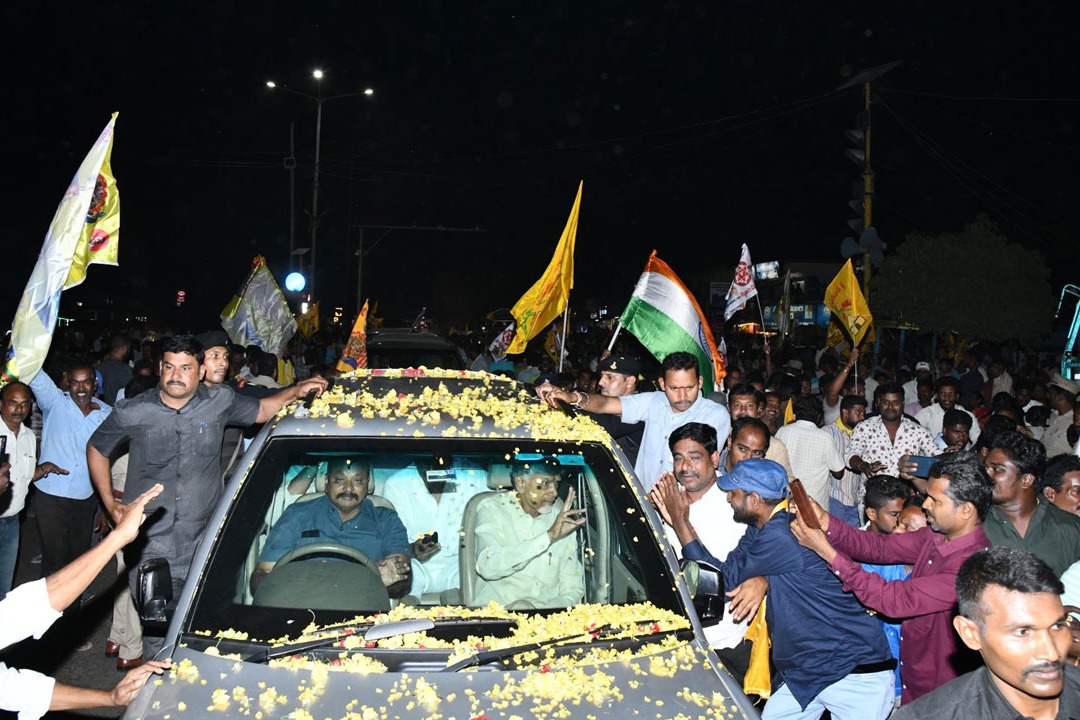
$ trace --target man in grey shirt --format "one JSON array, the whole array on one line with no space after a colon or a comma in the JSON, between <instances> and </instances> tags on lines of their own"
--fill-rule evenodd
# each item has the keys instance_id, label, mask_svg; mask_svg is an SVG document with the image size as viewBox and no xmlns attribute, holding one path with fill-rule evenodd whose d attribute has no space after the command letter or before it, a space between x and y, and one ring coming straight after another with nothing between
<instances>
[{"instance_id":1,"label":"man in grey shirt","mask_svg":"<svg viewBox=\"0 0 1080 720\"><path fill-rule=\"evenodd\" d=\"M127 509L112 494L109 459L122 445L129 444L130 456L126 495L137 496L159 481L167 488L147 509L146 542L138 558L133 558L128 567L137 568L140 563L151 558L168 558L176 595L183 586L196 546L223 491L220 472L220 450L226 425L248 425L269 420L288 402L304 397L312 389L320 393L327 386L324 378L312 378L261 400L241 396L225 385L207 387L204 383L203 347L189 334L166 339L160 366L160 385L157 392L148 391L118 404L113 413L94 433L87 444L88 465L94 486L115 523L120 521ZM152 654L154 646L144 637L145 649Z\"/></svg>"}]
</instances>

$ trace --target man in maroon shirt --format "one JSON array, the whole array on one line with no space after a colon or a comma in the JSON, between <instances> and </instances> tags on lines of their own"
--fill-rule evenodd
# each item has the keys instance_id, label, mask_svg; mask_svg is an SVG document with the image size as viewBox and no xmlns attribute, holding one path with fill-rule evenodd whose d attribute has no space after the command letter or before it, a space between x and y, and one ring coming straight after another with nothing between
<instances>
[{"instance_id":1,"label":"man in maroon shirt","mask_svg":"<svg viewBox=\"0 0 1080 720\"><path fill-rule=\"evenodd\" d=\"M992 501L993 483L972 453L956 453L945 456L931 466L927 500L924 504L930 526L911 533L884 535L861 532L843 522L831 522L831 516L815 506L822 530L811 530L799 520L790 526L800 543L818 553L842 582L845 590L852 592L864 606L901 622L900 661L903 703L908 703L978 665L978 658L960 642L951 625L957 603L955 578L961 564L978 550L991 546L981 526ZM889 581L860 567L859 562L878 564L912 564L913 572L907 580Z\"/></svg>"}]
</instances>

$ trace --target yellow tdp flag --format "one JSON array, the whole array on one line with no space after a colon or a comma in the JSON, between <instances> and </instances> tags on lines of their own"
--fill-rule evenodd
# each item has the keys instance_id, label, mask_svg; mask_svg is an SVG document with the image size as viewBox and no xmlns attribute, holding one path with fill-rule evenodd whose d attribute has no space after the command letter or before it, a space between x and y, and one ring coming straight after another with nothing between
<instances>
[{"instance_id":1,"label":"yellow tdp flag","mask_svg":"<svg viewBox=\"0 0 1080 720\"><path fill-rule=\"evenodd\" d=\"M26 285L13 319L11 334L0 383L17 378L29 381L39 372L50 347L58 315L62 291L83 281L87 264L98 262L116 265L117 261L116 241L119 224L119 201L109 162L117 113L114 113L72 178L49 226L36 264Z\"/></svg>"},{"instance_id":2,"label":"yellow tdp flag","mask_svg":"<svg viewBox=\"0 0 1080 720\"><path fill-rule=\"evenodd\" d=\"M337 369L342 372L349 372L361 368L367 368L366 335L366 328L368 312L368 303L366 299L352 330L341 357L337 364Z\"/></svg>"},{"instance_id":3,"label":"yellow tdp flag","mask_svg":"<svg viewBox=\"0 0 1080 720\"><path fill-rule=\"evenodd\" d=\"M297 319L297 326L304 338L309 339L319 330L319 302L317 301L311 305L308 311L300 315Z\"/></svg>"},{"instance_id":4,"label":"yellow tdp flag","mask_svg":"<svg viewBox=\"0 0 1080 720\"><path fill-rule=\"evenodd\" d=\"M87 267L91 264L118 265L118 248L120 221L120 203L116 180L112 173L111 162L112 138L110 134L104 157L94 185L93 192L80 237L64 287L65 290L80 284L85 280ZM114 121L118 113L112 115Z\"/></svg>"},{"instance_id":5,"label":"yellow tdp flag","mask_svg":"<svg viewBox=\"0 0 1080 720\"><path fill-rule=\"evenodd\" d=\"M832 312L834 317L849 337L854 347L858 346L871 328L873 318L856 279L850 258L849 258L828 287L825 294L825 304Z\"/></svg>"},{"instance_id":6,"label":"yellow tdp flag","mask_svg":"<svg viewBox=\"0 0 1080 720\"><path fill-rule=\"evenodd\" d=\"M568 302L569 292L573 287L573 259L583 182L579 186L575 200L555 253L543 275L518 301L510 311L517 324L513 340L507 350L507 354L520 354L524 351L528 342L553 320L562 313Z\"/></svg>"}]
</instances>

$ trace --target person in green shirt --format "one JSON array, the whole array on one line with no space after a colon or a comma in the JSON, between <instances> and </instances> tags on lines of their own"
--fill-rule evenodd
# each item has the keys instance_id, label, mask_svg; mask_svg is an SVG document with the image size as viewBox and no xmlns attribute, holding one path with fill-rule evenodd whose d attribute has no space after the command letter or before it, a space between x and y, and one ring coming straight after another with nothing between
<instances>
[{"instance_id":1,"label":"person in green shirt","mask_svg":"<svg viewBox=\"0 0 1080 720\"><path fill-rule=\"evenodd\" d=\"M984 523L984 531L993 544L1030 551L1048 564L1059 578L1075 562L1080 561L1080 517L1061 510L1038 492L1039 481L1046 468L1046 452L1043 443L1016 432L1005 432L996 436L990 444L984 463L987 472L994 481L993 504Z\"/></svg>"}]
</instances>

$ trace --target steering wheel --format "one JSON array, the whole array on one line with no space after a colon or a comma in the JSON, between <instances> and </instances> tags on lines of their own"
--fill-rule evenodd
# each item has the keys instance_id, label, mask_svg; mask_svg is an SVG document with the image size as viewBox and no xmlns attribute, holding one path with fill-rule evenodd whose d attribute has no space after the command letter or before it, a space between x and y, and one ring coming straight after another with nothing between
<instances>
[{"instance_id":1,"label":"steering wheel","mask_svg":"<svg viewBox=\"0 0 1080 720\"><path fill-rule=\"evenodd\" d=\"M371 558L361 551L351 546L327 541L322 541L298 546L290 550L277 561L276 566L277 567L314 555L323 554L330 554L340 556L356 562L373 571L376 575L380 575L378 566Z\"/></svg>"}]
</instances>

